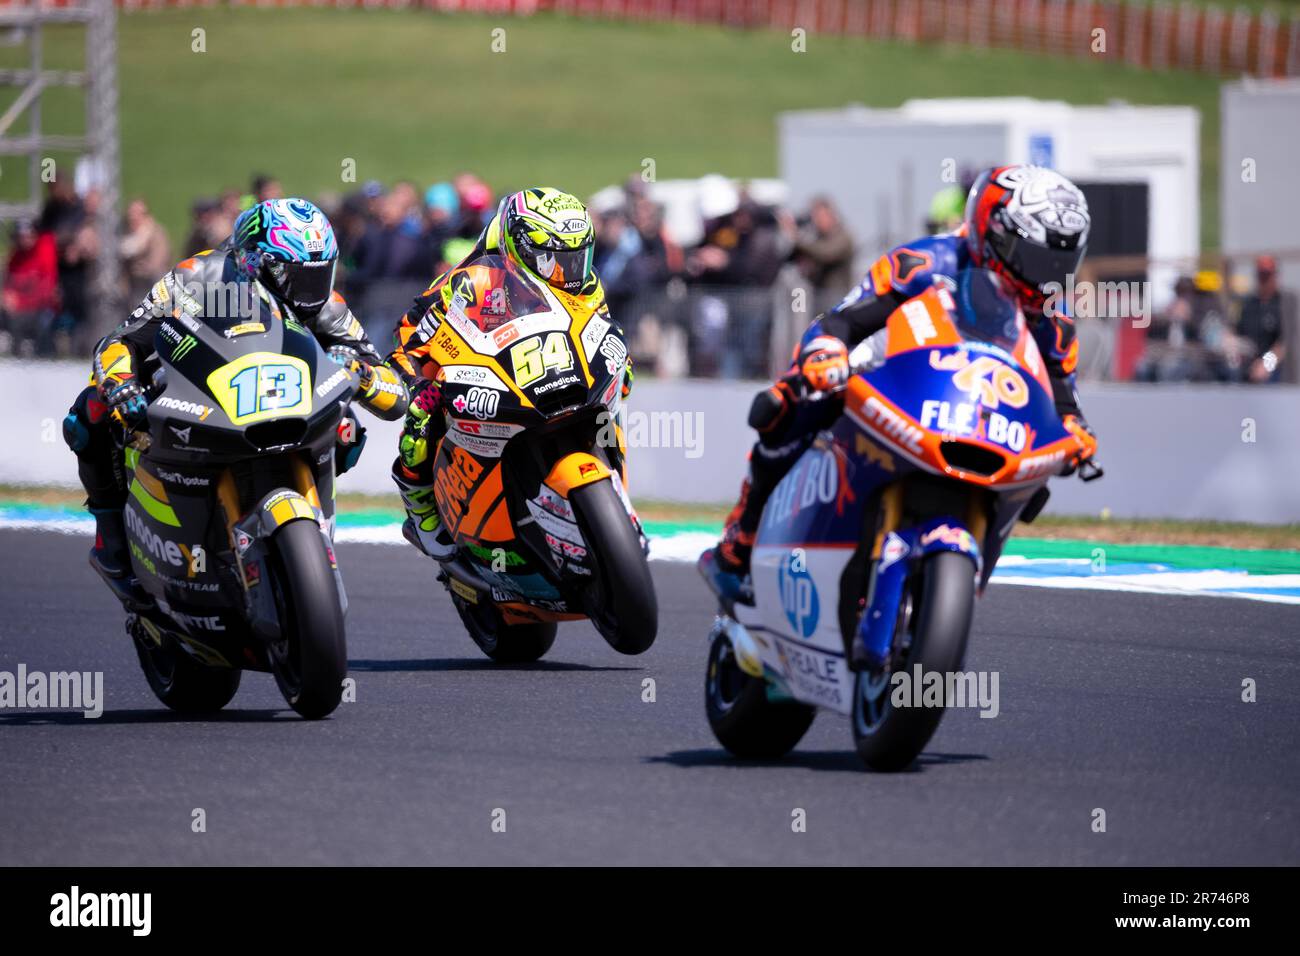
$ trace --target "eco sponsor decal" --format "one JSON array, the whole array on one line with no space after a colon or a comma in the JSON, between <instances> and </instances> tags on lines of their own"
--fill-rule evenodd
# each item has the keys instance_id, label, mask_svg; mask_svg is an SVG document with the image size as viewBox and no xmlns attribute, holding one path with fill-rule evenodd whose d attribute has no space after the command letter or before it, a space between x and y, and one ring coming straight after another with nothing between
<instances>
[{"instance_id":1,"label":"eco sponsor decal","mask_svg":"<svg viewBox=\"0 0 1300 956\"><path fill-rule=\"evenodd\" d=\"M501 394L497 390L475 386L456 396L452 401L452 406L459 415L472 415L481 420L495 418L498 411Z\"/></svg>"}]
</instances>

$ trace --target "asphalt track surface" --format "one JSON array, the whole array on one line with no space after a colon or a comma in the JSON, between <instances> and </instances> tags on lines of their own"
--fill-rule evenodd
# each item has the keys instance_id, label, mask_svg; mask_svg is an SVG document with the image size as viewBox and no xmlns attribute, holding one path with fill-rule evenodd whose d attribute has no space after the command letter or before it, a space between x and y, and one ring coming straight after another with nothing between
<instances>
[{"instance_id":1,"label":"asphalt track surface","mask_svg":"<svg viewBox=\"0 0 1300 956\"><path fill-rule=\"evenodd\" d=\"M658 643L639 659L618 657L585 623L566 625L544 663L502 668L483 659L463 632L426 559L403 547L342 544L339 550L351 598L348 645L358 698L324 722L304 723L286 709L269 675L249 674L227 713L200 721L173 716L154 701L122 630L120 610L85 563L86 540L48 533L3 530L0 534L0 670L103 670L107 709L98 721L70 712L0 710L0 864L1119 864L1300 864L1300 615L1295 607L1229 599L1047 590L994 585L979 605L967 667L999 671L1001 714L984 720L973 710L951 712L912 771L893 775L866 774L852 753L848 721L823 711L799 749L783 761L748 765L729 757L714 741L703 714L702 681L711 603L691 566L654 563L662 619ZM1241 702L1243 678L1257 682L1258 703ZM1092 832L1094 807L1106 811L1106 833ZM195 807L206 813L206 833L190 829ZM644 679L655 681L655 703L642 702ZM797 807L806 813L805 833L791 828ZM497 809L505 811L505 832L492 832Z\"/></svg>"}]
</instances>

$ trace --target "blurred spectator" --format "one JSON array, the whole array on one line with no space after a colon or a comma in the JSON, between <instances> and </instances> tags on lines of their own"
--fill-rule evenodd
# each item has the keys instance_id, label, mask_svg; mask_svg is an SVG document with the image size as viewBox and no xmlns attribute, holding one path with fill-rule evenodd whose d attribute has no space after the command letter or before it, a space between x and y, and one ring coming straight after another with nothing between
<instances>
[{"instance_id":1,"label":"blurred spectator","mask_svg":"<svg viewBox=\"0 0 1300 956\"><path fill-rule=\"evenodd\" d=\"M780 236L772 213L746 200L731 214L713 222L706 230L704 242L686 257L687 273L701 282L739 286L767 286L772 282L784 258Z\"/></svg>"},{"instance_id":2,"label":"blurred spectator","mask_svg":"<svg viewBox=\"0 0 1300 956\"><path fill-rule=\"evenodd\" d=\"M416 191L409 182L397 183L391 192L377 199L375 204L376 218L366 226L354 254L355 265L350 277L354 288L362 289L377 280L407 278L429 280L431 276L433 254L425 228Z\"/></svg>"},{"instance_id":3,"label":"blurred spectator","mask_svg":"<svg viewBox=\"0 0 1300 956\"><path fill-rule=\"evenodd\" d=\"M216 248L229 234L229 230L225 229L221 217L221 206L218 200L208 199L199 199L192 204L190 232L182 248L182 256L188 257L203 251Z\"/></svg>"},{"instance_id":4,"label":"blurred spectator","mask_svg":"<svg viewBox=\"0 0 1300 956\"><path fill-rule=\"evenodd\" d=\"M425 191L424 198L426 227L428 231L428 244L435 252L435 260L439 257L444 243L455 235L460 215L460 198L451 183L441 182L432 185Z\"/></svg>"},{"instance_id":5,"label":"blurred spectator","mask_svg":"<svg viewBox=\"0 0 1300 956\"><path fill-rule=\"evenodd\" d=\"M812 200L807 220L800 225L793 239L792 257L804 278L810 283L814 293L814 313L824 312L841 300L855 284L856 278L852 271L854 248L853 240L829 199L825 197L817 197Z\"/></svg>"},{"instance_id":6,"label":"blurred spectator","mask_svg":"<svg viewBox=\"0 0 1300 956\"><path fill-rule=\"evenodd\" d=\"M47 336L59 303L57 251L54 237L49 231L38 231L36 225L28 219L15 223L12 233L12 246L7 265L2 294L3 323L0 327L0 354L13 353L28 356L34 355Z\"/></svg>"},{"instance_id":7,"label":"blurred spectator","mask_svg":"<svg viewBox=\"0 0 1300 956\"><path fill-rule=\"evenodd\" d=\"M170 243L164 229L152 216L144 200L137 198L128 204L125 216L125 232L119 243L119 252L123 261L123 270L129 302L138 302L148 293L149 289L173 264Z\"/></svg>"},{"instance_id":8,"label":"blurred spectator","mask_svg":"<svg viewBox=\"0 0 1300 956\"><path fill-rule=\"evenodd\" d=\"M476 244L475 240L454 236L444 242L439 251L433 274L437 276L465 260L473 250Z\"/></svg>"},{"instance_id":9,"label":"blurred spectator","mask_svg":"<svg viewBox=\"0 0 1300 956\"><path fill-rule=\"evenodd\" d=\"M1236 371L1240 366L1239 347L1228 320L1229 306L1222 274L1212 270L1202 270L1191 276L1180 277L1175 284L1175 297L1162 313L1155 316L1147 333L1145 350L1135 369L1134 378L1141 381L1231 381L1240 377Z\"/></svg>"},{"instance_id":10,"label":"blurred spectator","mask_svg":"<svg viewBox=\"0 0 1300 956\"><path fill-rule=\"evenodd\" d=\"M60 176L49 183L47 197L35 227L38 232L51 234L57 243L71 234L80 223L84 215L83 203L76 194L73 181L65 176Z\"/></svg>"},{"instance_id":11,"label":"blurred spectator","mask_svg":"<svg viewBox=\"0 0 1300 956\"><path fill-rule=\"evenodd\" d=\"M85 214L60 252L59 277L63 310L56 324L54 342L56 354L61 356L71 353L74 345L73 337L84 328L89 314L91 284L94 265L100 254L100 239L95 219L100 207L100 194L97 188L88 190L83 200Z\"/></svg>"},{"instance_id":12,"label":"blurred spectator","mask_svg":"<svg viewBox=\"0 0 1300 956\"><path fill-rule=\"evenodd\" d=\"M60 290L65 309L69 311L69 322L75 324L85 318L87 304L82 289L84 285L85 265L71 260L68 253L69 245L87 219L86 203L76 194L72 177L59 176L49 184L47 197L36 225L37 232L51 234L56 245Z\"/></svg>"},{"instance_id":13,"label":"blurred spectator","mask_svg":"<svg viewBox=\"0 0 1300 956\"><path fill-rule=\"evenodd\" d=\"M348 275L348 293L356 298L354 305L373 340L379 343L389 343L397 318L410 304L411 299L431 280L437 251L434 246L435 238L426 225L423 205L413 184L404 181L396 184L391 191L367 200L374 217L366 225L352 252L351 270ZM370 192L368 183L362 194Z\"/></svg>"},{"instance_id":14,"label":"blurred spectator","mask_svg":"<svg viewBox=\"0 0 1300 956\"><path fill-rule=\"evenodd\" d=\"M950 232L959 227L963 221L966 195L958 186L954 185L941 190L933 197L927 214L925 226L927 232L931 235Z\"/></svg>"},{"instance_id":15,"label":"blurred spectator","mask_svg":"<svg viewBox=\"0 0 1300 956\"><path fill-rule=\"evenodd\" d=\"M473 239L477 237L494 211L493 195L489 187L478 177L470 173L462 173L455 177L452 182L458 196L460 208L460 222L454 231L457 236Z\"/></svg>"},{"instance_id":16,"label":"blurred spectator","mask_svg":"<svg viewBox=\"0 0 1300 956\"><path fill-rule=\"evenodd\" d=\"M963 166L960 171L957 183L942 188L933 196L926 216L925 229L930 235L955 231L964 222L966 199L979 173L975 167Z\"/></svg>"},{"instance_id":17,"label":"blurred spectator","mask_svg":"<svg viewBox=\"0 0 1300 956\"><path fill-rule=\"evenodd\" d=\"M634 198L631 204L632 223L641 239L642 250L638 265L643 283L656 286L664 284L671 278L681 273L684 267L684 258L681 250L668 236L664 226L662 209L648 198L641 196ZM633 177L639 183L639 178Z\"/></svg>"},{"instance_id":18,"label":"blurred spectator","mask_svg":"<svg viewBox=\"0 0 1300 956\"><path fill-rule=\"evenodd\" d=\"M279 180L272 176L261 174L253 178L251 186L251 193L254 203L259 203L268 200L284 198L284 190Z\"/></svg>"},{"instance_id":19,"label":"blurred spectator","mask_svg":"<svg viewBox=\"0 0 1300 956\"><path fill-rule=\"evenodd\" d=\"M621 314L623 305L638 291L638 282L633 263L642 251L642 243L638 231L632 227L624 210L618 209L599 217L593 214L593 221L596 229L597 243L593 265L602 282L610 305L616 314Z\"/></svg>"},{"instance_id":20,"label":"blurred spectator","mask_svg":"<svg viewBox=\"0 0 1300 956\"><path fill-rule=\"evenodd\" d=\"M771 322L771 299L768 291L788 254L773 213L742 196L735 211L708 224L702 244L686 256L686 274L708 289L701 289L691 310L691 375L756 378L765 375Z\"/></svg>"},{"instance_id":21,"label":"blurred spectator","mask_svg":"<svg viewBox=\"0 0 1300 956\"><path fill-rule=\"evenodd\" d=\"M1251 351L1247 377L1249 381L1258 383L1279 381L1288 350L1288 334L1293 335L1296 329L1297 303L1295 294L1280 290L1276 261L1270 256L1261 256L1256 261L1256 291L1242 300L1237 327L1238 334L1248 341Z\"/></svg>"},{"instance_id":22,"label":"blurred spectator","mask_svg":"<svg viewBox=\"0 0 1300 956\"><path fill-rule=\"evenodd\" d=\"M240 193L235 189L224 189L219 198L219 204L212 228L214 234L220 236L219 243L228 238L233 231L234 223L243 210Z\"/></svg>"}]
</instances>

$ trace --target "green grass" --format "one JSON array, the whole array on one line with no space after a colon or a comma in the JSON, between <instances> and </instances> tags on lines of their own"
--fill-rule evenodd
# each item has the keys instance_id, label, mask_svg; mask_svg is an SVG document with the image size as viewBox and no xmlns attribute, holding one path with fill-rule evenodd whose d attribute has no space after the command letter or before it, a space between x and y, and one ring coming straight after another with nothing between
<instances>
[{"instance_id":1,"label":"green grass","mask_svg":"<svg viewBox=\"0 0 1300 956\"><path fill-rule=\"evenodd\" d=\"M123 166L126 194L148 196L175 240L183 237L191 198L230 186L245 188L251 171L271 171L293 192L311 195L354 188L340 178L343 160L355 159L358 180L410 178L422 184L468 169L480 172L498 191L544 180L584 194L640 170L643 158L654 158L661 180L717 172L742 177L774 175L777 170L775 115L782 110L836 107L852 102L885 107L916 97L1026 95L1098 104L1116 97L1147 104L1190 104L1202 110L1202 244L1212 248L1218 239L1218 79L1189 73L1139 71L1115 64L1034 55L811 36L806 54L793 53L785 33L662 24L585 21L550 15L526 19L440 15L419 11L219 8L133 13L119 18ZM58 91L46 103L46 128L74 132L79 111L73 91ZM56 66L80 62L80 33L50 30L47 60ZM0 194L11 196L23 177L15 158L6 158L0 169ZM207 53L191 52L191 30L205 28ZM491 30L505 28L507 52L491 52ZM0 65L14 65L22 50L2 49Z\"/></svg>"}]
</instances>

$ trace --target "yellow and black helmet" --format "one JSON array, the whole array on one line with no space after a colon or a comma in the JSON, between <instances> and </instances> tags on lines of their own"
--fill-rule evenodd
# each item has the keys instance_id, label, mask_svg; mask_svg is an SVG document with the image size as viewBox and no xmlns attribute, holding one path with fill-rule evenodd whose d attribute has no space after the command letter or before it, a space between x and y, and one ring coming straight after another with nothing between
<instances>
[{"instance_id":1,"label":"yellow and black helmet","mask_svg":"<svg viewBox=\"0 0 1300 956\"><path fill-rule=\"evenodd\" d=\"M594 249L594 231L588 211L582 202L570 194L549 187L533 187L515 193L503 200L501 215L501 244L510 256L556 288L576 294L583 288L591 274Z\"/></svg>"}]
</instances>

